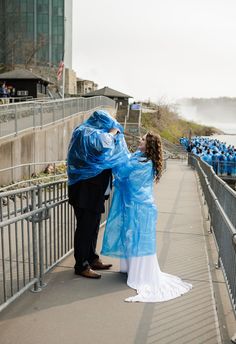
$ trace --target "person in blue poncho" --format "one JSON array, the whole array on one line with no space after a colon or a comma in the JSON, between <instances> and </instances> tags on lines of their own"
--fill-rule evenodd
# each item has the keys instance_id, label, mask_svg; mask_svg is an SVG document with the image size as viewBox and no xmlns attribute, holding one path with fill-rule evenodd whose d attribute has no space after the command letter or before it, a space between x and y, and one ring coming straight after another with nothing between
<instances>
[{"instance_id":1,"label":"person in blue poncho","mask_svg":"<svg viewBox=\"0 0 236 344\"><path fill-rule=\"evenodd\" d=\"M114 187L115 187L111 208L109 213L104 234L101 254L121 259L121 272L128 272L127 284L132 288L137 290L137 295L127 298L126 301L131 302L153 302L170 300L183 294L190 290L192 286L177 277L161 272L158 263L156 255L156 233L157 211L153 196L154 181L158 181L161 175L162 167L162 146L160 136L148 133L141 139L137 152L130 156L126 164L113 168L113 173L115 177Z\"/></svg>"},{"instance_id":2,"label":"person in blue poncho","mask_svg":"<svg viewBox=\"0 0 236 344\"><path fill-rule=\"evenodd\" d=\"M100 110L95 112L83 123L74 129L68 150L67 164L68 182L68 192L69 202L73 207L77 221L77 225L74 237L75 274L85 277L98 279L102 276L94 270L109 269L112 264L103 264L96 252L96 245L101 216L104 211L104 201L108 198L111 189L112 179L111 168L126 162L129 154L124 138L122 126L106 112Z\"/></svg>"}]
</instances>

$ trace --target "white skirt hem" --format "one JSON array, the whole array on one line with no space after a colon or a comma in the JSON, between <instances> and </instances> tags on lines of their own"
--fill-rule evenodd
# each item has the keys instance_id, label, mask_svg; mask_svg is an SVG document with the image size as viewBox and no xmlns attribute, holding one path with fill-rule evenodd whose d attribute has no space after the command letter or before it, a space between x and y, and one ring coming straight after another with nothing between
<instances>
[{"instance_id":1,"label":"white skirt hem","mask_svg":"<svg viewBox=\"0 0 236 344\"><path fill-rule=\"evenodd\" d=\"M129 297L124 300L127 302L162 302L174 299L186 293L192 288L192 284L182 281L179 277L162 272L160 269L156 255L150 255L152 256L136 257L121 260L121 272L127 272L128 274L127 285L131 288L136 289L137 295Z\"/></svg>"}]
</instances>

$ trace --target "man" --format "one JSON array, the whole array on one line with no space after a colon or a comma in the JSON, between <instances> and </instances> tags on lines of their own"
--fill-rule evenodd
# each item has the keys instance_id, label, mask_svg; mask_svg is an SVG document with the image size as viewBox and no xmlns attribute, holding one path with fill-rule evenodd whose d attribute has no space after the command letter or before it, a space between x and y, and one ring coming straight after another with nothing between
<instances>
[{"instance_id":1,"label":"man","mask_svg":"<svg viewBox=\"0 0 236 344\"><path fill-rule=\"evenodd\" d=\"M109 264L103 264L96 252L96 247L101 215L104 211L104 201L109 197L109 193L111 189L112 179L111 168L120 163L124 163L128 153L127 147L122 134L116 135L123 132L121 125L107 113L103 111L96 111L80 126L75 128L69 145L68 154L68 190L69 202L73 207L77 221L77 225L74 238L75 274L88 278L98 279L102 276L94 270L108 269L113 265Z\"/></svg>"}]
</instances>

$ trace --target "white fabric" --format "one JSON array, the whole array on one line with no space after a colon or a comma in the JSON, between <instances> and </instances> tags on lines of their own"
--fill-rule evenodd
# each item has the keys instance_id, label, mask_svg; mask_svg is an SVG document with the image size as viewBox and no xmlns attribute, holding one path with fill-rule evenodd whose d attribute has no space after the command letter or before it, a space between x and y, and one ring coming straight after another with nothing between
<instances>
[{"instance_id":1,"label":"white fabric","mask_svg":"<svg viewBox=\"0 0 236 344\"><path fill-rule=\"evenodd\" d=\"M121 259L121 272L127 272L128 276L127 285L137 291L137 295L130 297L126 298L125 301L130 302L158 302L167 301L173 299L182 295L188 292L192 287L192 285L186 282L182 281L179 277L165 273L163 273L160 269L156 255L149 255L151 256L135 257L127 259Z\"/></svg>"}]
</instances>

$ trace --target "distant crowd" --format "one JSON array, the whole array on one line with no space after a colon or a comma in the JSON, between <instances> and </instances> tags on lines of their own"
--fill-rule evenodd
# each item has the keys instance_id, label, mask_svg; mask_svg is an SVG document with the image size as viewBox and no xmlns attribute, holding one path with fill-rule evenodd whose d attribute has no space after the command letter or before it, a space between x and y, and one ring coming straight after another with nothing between
<instances>
[{"instance_id":1,"label":"distant crowd","mask_svg":"<svg viewBox=\"0 0 236 344\"><path fill-rule=\"evenodd\" d=\"M5 83L6 82L0 82L0 98L6 98L10 96L10 93Z\"/></svg>"},{"instance_id":2,"label":"distant crowd","mask_svg":"<svg viewBox=\"0 0 236 344\"><path fill-rule=\"evenodd\" d=\"M232 145L228 145L224 142L222 142L216 139L203 137L194 137L190 140L185 137L180 138L180 143L184 146L187 151L192 153L200 157L204 161L213 167L216 174L224 174L231 175L236 173L236 148Z\"/></svg>"}]
</instances>

